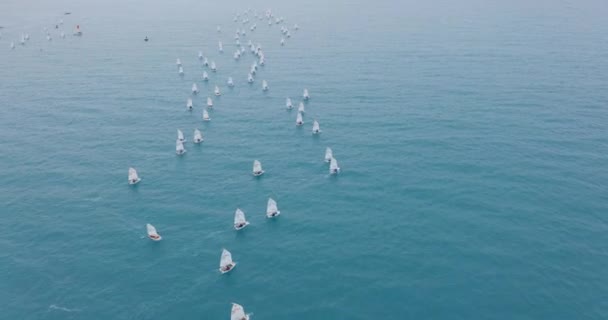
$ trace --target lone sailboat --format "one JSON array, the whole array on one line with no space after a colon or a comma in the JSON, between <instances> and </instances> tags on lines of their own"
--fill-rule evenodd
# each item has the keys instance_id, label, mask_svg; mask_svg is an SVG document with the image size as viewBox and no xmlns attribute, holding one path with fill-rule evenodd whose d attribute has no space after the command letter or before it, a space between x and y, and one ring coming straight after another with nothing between
<instances>
[{"instance_id":1,"label":"lone sailboat","mask_svg":"<svg viewBox=\"0 0 608 320\"><path fill-rule=\"evenodd\" d=\"M247 320L251 319L249 314L245 314L244 308L240 305L236 303L232 303L231 316L231 320Z\"/></svg>"},{"instance_id":2,"label":"lone sailboat","mask_svg":"<svg viewBox=\"0 0 608 320\"><path fill-rule=\"evenodd\" d=\"M319 134L321 132L319 124L317 120L316 119L313 121L312 134Z\"/></svg>"},{"instance_id":3,"label":"lone sailboat","mask_svg":"<svg viewBox=\"0 0 608 320\"><path fill-rule=\"evenodd\" d=\"M264 170L262 168L261 162L257 160L254 160L253 165L253 175L256 176L261 176L264 172Z\"/></svg>"},{"instance_id":4,"label":"lone sailboat","mask_svg":"<svg viewBox=\"0 0 608 320\"><path fill-rule=\"evenodd\" d=\"M286 99L286 108L291 110L293 107L292 101L289 97L287 98Z\"/></svg>"},{"instance_id":5,"label":"lone sailboat","mask_svg":"<svg viewBox=\"0 0 608 320\"><path fill-rule=\"evenodd\" d=\"M262 83L262 87L263 91L268 91L268 85L265 79L264 81L263 79Z\"/></svg>"},{"instance_id":6,"label":"lone sailboat","mask_svg":"<svg viewBox=\"0 0 608 320\"><path fill-rule=\"evenodd\" d=\"M267 210L266 214L267 218L272 218L277 216L280 215L280 211L278 209L277 204L275 200L271 198L269 198L267 204Z\"/></svg>"},{"instance_id":7,"label":"lone sailboat","mask_svg":"<svg viewBox=\"0 0 608 320\"><path fill-rule=\"evenodd\" d=\"M197 86L196 83L193 83L192 88L192 93L194 94L198 94L199 91Z\"/></svg>"},{"instance_id":8,"label":"lone sailboat","mask_svg":"<svg viewBox=\"0 0 608 320\"><path fill-rule=\"evenodd\" d=\"M206 121L210 121L211 119L206 109L204 109L203 112L203 120Z\"/></svg>"},{"instance_id":9,"label":"lone sailboat","mask_svg":"<svg viewBox=\"0 0 608 320\"><path fill-rule=\"evenodd\" d=\"M304 100L308 100L310 98L309 94L308 89L304 89L303 94L303 98Z\"/></svg>"},{"instance_id":10,"label":"lone sailboat","mask_svg":"<svg viewBox=\"0 0 608 320\"><path fill-rule=\"evenodd\" d=\"M232 270L236 265L236 261L235 263L232 259L231 253L227 250L223 248L221 256L219 269L222 274L224 274Z\"/></svg>"},{"instance_id":11,"label":"lone sailboat","mask_svg":"<svg viewBox=\"0 0 608 320\"><path fill-rule=\"evenodd\" d=\"M182 155L187 152L186 151L184 147L183 142L179 140L176 140L176 154L178 155Z\"/></svg>"},{"instance_id":12,"label":"lone sailboat","mask_svg":"<svg viewBox=\"0 0 608 320\"><path fill-rule=\"evenodd\" d=\"M204 141L201 131L199 129L195 129L194 132L193 142L197 144L198 144Z\"/></svg>"},{"instance_id":13,"label":"lone sailboat","mask_svg":"<svg viewBox=\"0 0 608 320\"><path fill-rule=\"evenodd\" d=\"M149 238L154 241L158 241L162 240L162 238L158 233L156 229L153 225L149 224L146 224L147 233Z\"/></svg>"},{"instance_id":14,"label":"lone sailboat","mask_svg":"<svg viewBox=\"0 0 608 320\"><path fill-rule=\"evenodd\" d=\"M296 126L300 126L303 125L302 113L300 112L298 112L296 122Z\"/></svg>"},{"instance_id":15,"label":"lone sailboat","mask_svg":"<svg viewBox=\"0 0 608 320\"><path fill-rule=\"evenodd\" d=\"M338 163L336 159L332 157L330 161L330 165L329 172L331 174L336 174L340 172L340 167L339 169Z\"/></svg>"},{"instance_id":16,"label":"lone sailboat","mask_svg":"<svg viewBox=\"0 0 608 320\"><path fill-rule=\"evenodd\" d=\"M327 147L325 152L325 156L324 158L325 162L330 162L333 157L333 152L331 148L329 147Z\"/></svg>"},{"instance_id":17,"label":"lone sailboat","mask_svg":"<svg viewBox=\"0 0 608 320\"><path fill-rule=\"evenodd\" d=\"M237 208L235 212L234 219L234 226L235 230L240 230L246 227L249 223L250 222L246 221L245 215L243 211L241 209Z\"/></svg>"},{"instance_id":18,"label":"lone sailboat","mask_svg":"<svg viewBox=\"0 0 608 320\"><path fill-rule=\"evenodd\" d=\"M187 108L188 110L192 110L193 108L193 102L191 98L188 98L187 103Z\"/></svg>"},{"instance_id":19,"label":"lone sailboat","mask_svg":"<svg viewBox=\"0 0 608 320\"><path fill-rule=\"evenodd\" d=\"M213 106L213 102L210 96L209 98L208 96L207 101L207 106L208 108L212 108Z\"/></svg>"},{"instance_id":20,"label":"lone sailboat","mask_svg":"<svg viewBox=\"0 0 608 320\"><path fill-rule=\"evenodd\" d=\"M220 96L221 94L219 87L216 85L214 91L215 96Z\"/></svg>"},{"instance_id":21,"label":"lone sailboat","mask_svg":"<svg viewBox=\"0 0 608 320\"><path fill-rule=\"evenodd\" d=\"M183 132L179 129L177 129L177 140L181 142L185 142L186 141L184 137Z\"/></svg>"},{"instance_id":22,"label":"lone sailboat","mask_svg":"<svg viewBox=\"0 0 608 320\"><path fill-rule=\"evenodd\" d=\"M134 185L140 182L141 180L138 175L136 169L135 169L131 167L128 171L128 181L130 185Z\"/></svg>"}]
</instances>

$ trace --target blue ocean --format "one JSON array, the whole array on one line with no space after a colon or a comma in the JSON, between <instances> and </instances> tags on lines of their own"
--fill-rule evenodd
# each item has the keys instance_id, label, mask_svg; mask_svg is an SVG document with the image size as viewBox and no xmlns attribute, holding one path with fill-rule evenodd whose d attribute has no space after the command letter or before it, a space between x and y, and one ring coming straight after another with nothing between
<instances>
[{"instance_id":1,"label":"blue ocean","mask_svg":"<svg viewBox=\"0 0 608 320\"><path fill-rule=\"evenodd\" d=\"M241 304L252 319L556 319L606 319L608 312L608 52L608 6L604 0L512 1L462 0L300 1L74 1L3 0L0 9L0 320L63 319L229 319L232 302ZM259 60L249 51L248 40L262 48L265 60L251 85L246 80L252 64ZM230 250L238 266L222 276L218 269L222 248ZM251 225L237 232L232 228L235 209L243 209ZM301 128L294 123L304 87L310 91ZM324 148L331 147L342 172L330 176ZM272 220L265 217L268 197L276 200L282 216ZM186 155L175 155L176 129L184 131ZM146 238L146 223L152 223L164 239L157 243ZM239 37L246 53L234 60L236 29L246 31ZM126 181L129 167L136 168L142 181L133 187ZM209 123L201 120L207 96L214 98ZM261 160L265 175L252 177L252 161ZM217 64L217 73L202 65L198 52ZM192 144L192 133L198 127L206 140L200 145ZM320 121L321 135L311 135L313 119ZM293 99L295 110L285 109L286 97ZM186 111L186 99L193 98L194 110ZM274 16L270 26L264 15L269 8ZM179 57L185 74L180 76L175 62ZM197 83L200 93L191 95L192 83ZM220 98L213 95L215 84L222 90ZM226 86L227 77L234 78L234 88ZM72 36L77 24L83 36ZM203 70L209 73L209 82L202 81ZM262 92L262 81L266 80L270 90ZM21 46L22 34L30 36ZM280 31L288 27L290 38Z\"/></svg>"}]
</instances>

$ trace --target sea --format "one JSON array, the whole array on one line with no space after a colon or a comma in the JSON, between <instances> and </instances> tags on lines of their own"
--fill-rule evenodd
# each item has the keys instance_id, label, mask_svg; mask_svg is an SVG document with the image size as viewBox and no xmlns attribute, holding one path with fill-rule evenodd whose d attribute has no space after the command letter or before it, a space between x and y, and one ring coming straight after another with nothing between
<instances>
[{"instance_id":1,"label":"sea","mask_svg":"<svg viewBox=\"0 0 608 320\"><path fill-rule=\"evenodd\" d=\"M67 319L229 319L232 302L241 304L253 319L330 320L345 319L608 319L608 5L605 0L477 0L193 1L123 0L58 1L2 0L0 10L0 320ZM265 59L250 85L246 76L256 59L249 49L248 41L261 46ZM238 266L226 275L218 272L221 249L229 249ZM342 171L331 176L324 160L325 147L331 147ZM235 209L243 209L251 225L238 232L232 228ZM304 87L310 91L301 128L294 124ZM275 199L282 214L276 219L265 218L267 198ZM186 155L175 155L176 129L184 131ZM163 238L159 243L146 238L146 223L153 224ZM142 181L133 187L127 183L128 167L136 167ZM207 95L213 97L210 122L201 121ZM246 53L234 60L236 29ZM198 52L217 64L217 73L202 66ZM261 160L265 175L252 177L252 161ZM201 129L205 142L195 146L191 137L195 128ZM317 119L323 133L312 136L312 120ZM295 110L285 109L286 97L292 98ZM186 100L192 96L194 111L186 111ZM177 58L183 63L184 76L178 75ZM18 43L25 32L31 37L23 46ZM220 97L212 96L215 84L223 91ZM235 80L234 89L225 85L229 76ZM269 91L262 92L262 79L268 81ZM71 35L78 24L83 36ZM209 82L202 81L203 70L209 72ZM281 34L281 27L289 28L290 37ZM193 82L201 92L191 96ZM267 9L275 17L268 26Z\"/></svg>"}]
</instances>

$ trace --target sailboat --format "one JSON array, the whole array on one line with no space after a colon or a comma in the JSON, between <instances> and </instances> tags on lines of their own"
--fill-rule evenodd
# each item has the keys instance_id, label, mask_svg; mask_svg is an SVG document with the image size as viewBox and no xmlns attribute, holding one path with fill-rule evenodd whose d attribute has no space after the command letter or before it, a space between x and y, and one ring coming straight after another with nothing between
<instances>
[{"instance_id":1,"label":"sailboat","mask_svg":"<svg viewBox=\"0 0 608 320\"><path fill-rule=\"evenodd\" d=\"M262 166L259 160L254 160L253 165L253 175L256 176L260 176L264 173L264 169L263 171Z\"/></svg>"},{"instance_id":2,"label":"sailboat","mask_svg":"<svg viewBox=\"0 0 608 320\"><path fill-rule=\"evenodd\" d=\"M212 61L210 67L213 72L216 72L217 68L215 63L216 62Z\"/></svg>"},{"instance_id":3,"label":"sailboat","mask_svg":"<svg viewBox=\"0 0 608 320\"><path fill-rule=\"evenodd\" d=\"M193 94L197 94L199 91L197 86L196 83L193 83L192 88L192 92Z\"/></svg>"},{"instance_id":4,"label":"sailboat","mask_svg":"<svg viewBox=\"0 0 608 320\"><path fill-rule=\"evenodd\" d=\"M218 33L222 32L221 31L221 27L220 26L216 26L218 27L216 28Z\"/></svg>"},{"instance_id":5,"label":"sailboat","mask_svg":"<svg viewBox=\"0 0 608 320\"><path fill-rule=\"evenodd\" d=\"M281 38L280 42L281 46L284 46L285 40L284 38Z\"/></svg>"},{"instance_id":6,"label":"sailboat","mask_svg":"<svg viewBox=\"0 0 608 320\"><path fill-rule=\"evenodd\" d=\"M294 30L299 30L299 28L298 24L296 24L293 26Z\"/></svg>"},{"instance_id":7,"label":"sailboat","mask_svg":"<svg viewBox=\"0 0 608 320\"><path fill-rule=\"evenodd\" d=\"M298 112L305 113L305 110L304 103L302 102L299 103Z\"/></svg>"},{"instance_id":8,"label":"sailboat","mask_svg":"<svg viewBox=\"0 0 608 320\"><path fill-rule=\"evenodd\" d=\"M79 25L77 25L75 30L74 33L75 36L82 36L82 31L80 29Z\"/></svg>"},{"instance_id":9,"label":"sailboat","mask_svg":"<svg viewBox=\"0 0 608 320\"><path fill-rule=\"evenodd\" d=\"M181 75L185 74L184 73L183 68L180 66L178 70L178 73Z\"/></svg>"},{"instance_id":10,"label":"sailboat","mask_svg":"<svg viewBox=\"0 0 608 320\"><path fill-rule=\"evenodd\" d=\"M207 106L208 108L212 108L213 106L213 102L211 98L209 96L207 99Z\"/></svg>"},{"instance_id":11,"label":"sailboat","mask_svg":"<svg viewBox=\"0 0 608 320\"><path fill-rule=\"evenodd\" d=\"M214 93L216 96L220 96L221 94L219 87L216 85L214 91Z\"/></svg>"},{"instance_id":12,"label":"sailboat","mask_svg":"<svg viewBox=\"0 0 608 320\"><path fill-rule=\"evenodd\" d=\"M208 81L209 79L209 77L206 71L204 71L203 74L203 81Z\"/></svg>"},{"instance_id":13,"label":"sailboat","mask_svg":"<svg viewBox=\"0 0 608 320\"><path fill-rule=\"evenodd\" d=\"M319 124L317 120L316 119L313 121L312 134L319 134L321 132Z\"/></svg>"},{"instance_id":14,"label":"sailboat","mask_svg":"<svg viewBox=\"0 0 608 320\"><path fill-rule=\"evenodd\" d=\"M227 84L229 87L233 87L234 85L232 77L229 77L227 83Z\"/></svg>"},{"instance_id":15,"label":"sailboat","mask_svg":"<svg viewBox=\"0 0 608 320\"><path fill-rule=\"evenodd\" d=\"M198 55L198 59L201 60L203 59L203 55L202 51L199 51Z\"/></svg>"},{"instance_id":16,"label":"sailboat","mask_svg":"<svg viewBox=\"0 0 608 320\"><path fill-rule=\"evenodd\" d=\"M46 37L48 41L51 41L52 39L50 35L46 35L48 36Z\"/></svg>"},{"instance_id":17,"label":"sailboat","mask_svg":"<svg viewBox=\"0 0 608 320\"><path fill-rule=\"evenodd\" d=\"M134 185L141 181L141 180L138 175L136 169L135 169L131 167L128 171L128 180L129 184Z\"/></svg>"},{"instance_id":18,"label":"sailboat","mask_svg":"<svg viewBox=\"0 0 608 320\"><path fill-rule=\"evenodd\" d=\"M240 46L240 41L238 38L235 42L235 44L236 46Z\"/></svg>"},{"instance_id":19,"label":"sailboat","mask_svg":"<svg viewBox=\"0 0 608 320\"><path fill-rule=\"evenodd\" d=\"M203 60L203 65L205 66L209 66L209 63L207 58L205 56Z\"/></svg>"},{"instance_id":20,"label":"sailboat","mask_svg":"<svg viewBox=\"0 0 608 320\"><path fill-rule=\"evenodd\" d=\"M15 43L13 42L11 42L10 47L12 49L16 48L15 47Z\"/></svg>"},{"instance_id":21,"label":"sailboat","mask_svg":"<svg viewBox=\"0 0 608 320\"><path fill-rule=\"evenodd\" d=\"M26 42L25 36L22 34L20 42L21 45L25 45L25 40Z\"/></svg>"},{"instance_id":22,"label":"sailboat","mask_svg":"<svg viewBox=\"0 0 608 320\"><path fill-rule=\"evenodd\" d=\"M325 162L330 162L333 157L333 152L331 148L329 147L327 147L325 152L325 156L324 158Z\"/></svg>"},{"instance_id":23,"label":"sailboat","mask_svg":"<svg viewBox=\"0 0 608 320\"><path fill-rule=\"evenodd\" d=\"M329 173L331 174L335 174L339 173L340 169L338 165L338 163L336 159L332 156L331 160L330 161Z\"/></svg>"},{"instance_id":24,"label":"sailboat","mask_svg":"<svg viewBox=\"0 0 608 320\"><path fill-rule=\"evenodd\" d=\"M193 108L193 102L191 98L188 98L187 103L187 108L188 110L192 110Z\"/></svg>"},{"instance_id":25,"label":"sailboat","mask_svg":"<svg viewBox=\"0 0 608 320\"><path fill-rule=\"evenodd\" d=\"M251 319L249 314L245 314L244 308L240 305L235 303L232 303L231 314L231 319L229 320L247 320Z\"/></svg>"},{"instance_id":26,"label":"sailboat","mask_svg":"<svg viewBox=\"0 0 608 320\"><path fill-rule=\"evenodd\" d=\"M179 140L176 140L176 154L178 155L182 155L187 152L186 151L184 147L183 142Z\"/></svg>"},{"instance_id":27,"label":"sailboat","mask_svg":"<svg viewBox=\"0 0 608 320\"><path fill-rule=\"evenodd\" d=\"M204 109L203 112L203 120L205 121L209 121L212 119L209 116L209 115L206 109Z\"/></svg>"},{"instance_id":28,"label":"sailboat","mask_svg":"<svg viewBox=\"0 0 608 320\"><path fill-rule=\"evenodd\" d=\"M198 144L204 141L201 131L199 129L195 129L194 132L193 142L197 144Z\"/></svg>"},{"instance_id":29,"label":"sailboat","mask_svg":"<svg viewBox=\"0 0 608 320\"><path fill-rule=\"evenodd\" d=\"M296 126L300 126L303 125L303 121L302 114L301 112L298 112L296 122Z\"/></svg>"},{"instance_id":30,"label":"sailboat","mask_svg":"<svg viewBox=\"0 0 608 320\"><path fill-rule=\"evenodd\" d=\"M158 233L156 229L153 225L149 224L146 224L147 233L149 238L154 241L158 241L162 240L162 238Z\"/></svg>"},{"instance_id":31,"label":"sailboat","mask_svg":"<svg viewBox=\"0 0 608 320\"><path fill-rule=\"evenodd\" d=\"M219 52L223 52L223 46L221 40L220 42L219 40L218 45Z\"/></svg>"},{"instance_id":32,"label":"sailboat","mask_svg":"<svg viewBox=\"0 0 608 320\"><path fill-rule=\"evenodd\" d=\"M293 107L293 105L291 100L288 96L288 98L286 98L286 108L288 109L292 109Z\"/></svg>"},{"instance_id":33,"label":"sailboat","mask_svg":"<svg viewBox=\"0 0 608 320\"><path fill-rule=\"evenodd\" d=\"M277 216L280 215L280 211L278 209L277 204L275 200L271 198L269 198L267 204L267 210L266 214L267 218L272 218Z\"/></svg>"},{"instance_id":34,"label":"sailboat","mask_svg":"<svg viewBox=\"0 0 608 320\"><path fill-rule=\"evenodd\" d=\"M177 129L177 140L181 142L185 142L186 141L184 137L183 132L179 129Z\"/></svg>"},{"instance_id":35,"label":"sailboat","mask_svg":"<svg viewBox=\"0 0 608 320\"><path fill-rule=\"evenodd\" d=\"M223 274L224 274L233 270L236 265L236 261L235 263L232 259L231 253L227 250L223 248L220 261L219 271Z\"/></svg>"},{"instance_id":36,"label":"sailboat","mask_svg":"<svg viewBox=\"0 0 608 320\"><path fill-rule=\"evenodd\" d=\"M240 50L238 50L234 52L233 56L234 60L238 60L240 57Z\"/></svg>"},{"instance_id":37,"label":"sailboat","mask_svg":"<svg viewBox=\"0 0 608 320\"><path fill-rule=\"evenodd\" d=\"M248 83L253 83L254 81L254 79L251 73L249 73L248 76Z\"/></svg>"},{"instance_id":38,"label":"sailboat","mask_svg":"<svg viewBox=\"0 0 608 320\"><path fill-rule=\"evenodd\" d=\"M178 58L176 60L176 65L178 66L182 66L181 60Z\"/></svg>"},{"instance_id":39,"label":"sailboat","mask_svg":"<svg viewBox=\"0 0 608 320\"><path fill-rule=\"evenodd\" d=\"M62 37L60 38L65 38L65 32L62 31L60 35Z\"/></svg>"},{"instance_id":40,"label":"sailboat","mask_svg":"<svg viewBox=\"0 0 608 320\"><path fill-rule=\"evenodd\" d=\"M268 85L265 79L264 81L263 79L262 83L262 87L263 91L268 91Z\"/></svg>"},{"instance_id":41,"label":"sailboat","mask_svg":"<svg viewBox=\"0 0 608 320\"><path fill-rule=\"evenodd\" d=\"M303 94L303 98L304 100L308 100L310 98L309 94L308 89L304 89Z\"/></svg>"},{"instance_id":42,"label":"sailboat","mask_svg":"<svg viewBox=\"0 0 608 320\"><path fill-rule=\"evenodd\" d=\"M236 230L240 230L246 227L249 223L250 222L246 221L245 215L243 211L241 209L237 208L235 212L234 219L234 229Z\"/></svg>"}]
</instances>

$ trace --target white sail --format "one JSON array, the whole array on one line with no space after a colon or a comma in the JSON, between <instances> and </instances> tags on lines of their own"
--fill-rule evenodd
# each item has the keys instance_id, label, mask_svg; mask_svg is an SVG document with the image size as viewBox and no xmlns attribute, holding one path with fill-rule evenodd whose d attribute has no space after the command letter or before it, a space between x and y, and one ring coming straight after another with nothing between
<instances>
[{"instance_id":1,"label":"white sail","mask_svg":"<svg viewBox=\"0 0 608 320\"><path fill-rule=\"evenodd\" d=\"M186 151L184 147L183 142L179 140L176 140L176 154L181 155L185 153Z\"/></svg>"},{"instance_id":2,"label":"white sail","mask_svg":"<svg viewBox=\"0 0 608 320\"><path fill-rule=\"evenodd\" d=\"M181 75L185 74L184 73L184 71L182 67L180 66L178 70L178 73Z\"/></svg>"},{"instance_id":3,"label":"white sail","mask_svg":"<svg viewBox=\"0 0 608 320\"><path fill-rule=\"evenodd\" d=\"M12 49L16 48L15 47L15 46L14 42L11 42L10 47Z\"/></svg>"},{"instance_id":4,"label":"white sail","mask_svg":"<svg viewBox=\"0 0 608 320\"><path fill-rule=\"evenodd\" d=\"M329 147L327 147L325 153L325 158L324 156L325 162L330 162L333 157L333 152L331 148Z\"/></svg>"},{"instance_id":5,"label":"white sail","mask_svg":"<svg viewBox=\"0 0 608 320\"><path fill-rule=\"evenodd\" d=\"M265 79L264 81L263 79L262 84L263 91L267 91L268 89L268 85Z\"/></svg>"},{"instance_id":6,"label":"white sail","mask_svg":"<svg viewBox=\"0 0 608 320\"><path fill-rule=\"evenodd\" d=\"M257 160L254 160L253 165L253 174L256 175L260 175L264 173L263 169L262 168L261 162Z\"/></svg>"},{"instance_id":7,"label":"white sail","mask_svg":"<svg viewBox=\"0 0 608 320\"><path fill-rule=\"evenodd\" d=\"M162 238L158 233L156 229L153 225L149 224L146 224L147 233L149 238L155 241L160 241Z\"/></svg>"},{"instance_id":8,"label":"white sail","mask_svg":"<svg viewBox=\"0 0 608 320\"><path fill-rule=\"evenodd\" d=\"M181 66L182 64L180 59L178 57L176 60L176 64L177 66Z\"/></svg>"},{"instance_id":9,"label":"white sail","mask_svg":"<svg viewBox=\"0 0 608 320\"><path fill-rule=\"evenodd\" d=\"M236 60L238 60L240 57L240 51L238 50L233 54L233 58Z\"/></svg>"},{"instance_id":10,"label":"white sail","mask_svg":"<svg viewBox=\"0 0 608 320\"><path fill-rule=\"evenodd\" d=\"M199 51L198 55L198 59L201 60L203 59L203 55L202 51Z\"/></svg>"},{"instance_id":11,"label":"white sail","mask_svg":"<svg viewBox=\"0 0 608 320\"><path fill-rule=\"evenodd\" d=\"M280 43L282 46L284 45L285 41L285 39L283 38L281 38Z\"/></svg>"},{"instance_id":12,"label":"white sail","mask_svg":"<svg viewBox=\"0 0 608 320\"><path fill-rule=\"evenodd\" d=\"M269 198L267 204L267 210L266 214L268 218L276 216L280 214L280 212L278 209L277 204L275 200L271 198Z\"/></svg>"},{"instance_id":13,"label":"white sail","mask_svg":"<svg viewBox=\"0 0 608 320\"><path fill-rule=\"evenodd\" d=\"M205 56L203 60L203 65L206 66L210 65L209 64L208 60Z\"/></svg>"},{"instance_id":14,"label":"white sail","mask_svg":"<svg viewBox=\"0 0 608 320\"><path fill-rule=\"evenodd\" d=\"M131 167L128 171L128 180L129 184L136 184L141 180L138 176L136 169L135 169Z\"/></svg>"},{"instance_id":15,"label":"white sail","mask_svg":"<svg viewBox=\"0 0 608 320\"><path fill-rule=\"evenodd\" d=\"M201 131L199 129L195 129L194 131L193 142L195 143L199 143L203 142L203 137Z\"/></svg>"},{"instance_id":16,"label":"white sail","mask_svg":"<svg viewBox=\"0 0 608 320\"><path fill-rule=\"evenodd\" d=\"M198 88L196 84L197 83L193 83L192 88L192 92L195 94L199 93L198 92Z\"/></svg>"},{"instance_id":17,"label":"white sail","mask_svg":"<svg viewBox=\"0 0 608 320\"><path fill-rule=\"evenodd\" d=\"M193 106L193 102L191 98L188 98L187 103L187 108L188 110L192 110Z\"/></svg>"},{"instance_id":18,"label":"white sail","mask_svg":"<svg viewBox=\"0 0 608 320\"><path fill-rule=\"evenodd\" d=\"M218 33L221 32L221 27L218 25L216 28Z\"/></svg>"},{"instance_id":19,"label":"white sail","mask_svg":"<svg viewBox=\"0 0 608 320\"><path fill-rule=\"evenodd\" d=\"M339 172L340 170L338 163L336 159L332 157L330 161L329 173L331 174L335 174Z\"/></svg>"},{"instance_id":20,"label":"white sail","mask_svg":"<svg viewBox=\"0 0 608 320\"><path fill-rule=\"evenodd\" d=\"M247 226L249 223L246 219L244 212L241 209L237 208L235 212L234 219L234 228L237 230L239 230Z\"/></svg>"},{"instance_id":21,"label":"white sail","mask_svg":"<svg viewBox=\"0 0 608 320\"><path fill-rule=\"evenodd\" d=\"M304 89L303 93L303 97L306 101L307 100L311 97L309 97L309 93L307 89Z\"/></svg>"},{"instance_id":22,"label":"white sail","mask_svg":"<svg viewBox=\"0 0 608 320\"><path fill-rule=\"evenodd\" d=\"M301 102L299 103L298 112L302 113L305 113L305 107L303 102Z\"/></svg>"},{"instance_id":23,"label":"white sail","mask_svg":"<svg viewBox=\"0 0 608 320\"><path fill-rule=\"evenodd\" d=\"M223 52L223 46L221 41L219 41L218 44L218 48L220 52Z\"/></svg>"},{"instance_id":24,"label":"white sail","mask_svg":"<svg viewBox=\"0 0 608 320\"><path fill-rule=\"evenodd\" d=\"M240 41L238 38L235 42L235 45L240 46Z\"/></svg>"},{"instance_id":25,"label":"white sail","mask_svg":"<svg viewBox=\"0 0 608 320\"><path fill-rule=\"evenodd\" d=\"M252 75L250 72L248 75L248 81L249 83L253 83L254 80Z\"/></svg>"},{"instance_id":26,"label":"white sail","mask_svg":"<svg viewBox=\"0 0 608 320\"><path fill-rule=\"evenodd\" d=\"M203 79L204 81L208 81L209 78L207 73L205 70L203 73Z\"/></svg>"},{"instance_id":27,"label":"white sail","mask_svg":"<svg viewBox=\"0 0 608 320\"><path fill-rule=\"evenodd\" d=\"M317 134L321 132L319 124L317 120L315 119L313 122L312 132L313 134Z\"/></svg>"},{"instance_id":28,"label":"white sail","mask_svg":"<svg viewBox=\"0 0 608 320\"><path fill-rule=\"evenodd\" d=\"M231 87L234 86L233 80L232 77L229 77L227 83L227 85Z\"/></svg>"},{"instance_id":29,"label":"white sail","mask_svg":"<svg viewBox=\"0 0 608 320\"><path fill-rule=\"evenodd\" d=\"M214 61L212 61L210 67L213 72L215 72L217 69L216 65Z\"/></svg>"},{"instance_id":30,"label":"white sail","mask_svg":"<svg viewBox=\"0 0 608 320\"><path fill-rule=\"evenodd\" d=\"M235 303L232 303L231 314L231 320L249 320L249 315L245 314L244 308L240 305Z\"/></svg>"},{"instance_id":31,"label":"white sail","mask_svg":"<svg viewBox=\"0 0 608 320\"><path fill-rule=\"evenodd\" d=\"M298 112L296 121L296 125L299 126L303 124L302 113L300 112Z\"/></svg>"},{"instance_id":32,"label":"white sail","mask_svg":"<svg viewBox=\"0 0 608 320\"><path fill-rule=\"evenodd\" d=\"M203 120L206 121L210 121L210 117L206 109L204 109L203 112Z\"/></svg>"},{"instance_id":33,"label":"white sail","mask_svg":"<svg viewBox=\"0 0 608 320\"><path fill-rule=\"evenodd\" d=\"M219 87L216 85L214 91L214 93L216 96L220 96L221 94Z\"/></svg>"},{"instance_id":34,"label":"white sail","mask_svg":"<svg viewBox=\"0 0 608 320\"><path fill-rule=\"evenodd\" d=\"M233 262L231 254L228 250L224 249L222 251L220 262L220 271L225 272L229 271L231 269L227 269L227 267L235 267L233 266L237 264Z\"/></svg>"},{"instance_id":35,"label":"white sail","mask_svg":"<svg viewBox=\"0 0 608 320\"><path fill-rule=\"evenodd\" d=\"M292 100L288 97L287 99L286 97L286 108L291 109L293 108Z\"/></svg>"},{"instance_id":36,"label":"white sail","mask_svg":"<svg viewBox=\"0 0 608 320\"><path fill-rule=\"evenodd\" d=\"M211 108L212 106L213 108L213 102L211 98L209 96L207 99L207 106Z\"/></svg>"},{"instance_id":37,"label":"white sail","mask_svg":"<svg viewBox=\"0 0 608 320\"><path fill-rule=\"evenodd\" d=\"M180 129L177 129L177 139L182 142L184 142L185 141L183 133Z\"/></svg>"}]
</instances>

